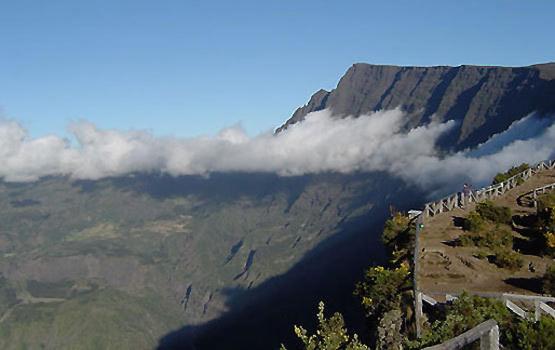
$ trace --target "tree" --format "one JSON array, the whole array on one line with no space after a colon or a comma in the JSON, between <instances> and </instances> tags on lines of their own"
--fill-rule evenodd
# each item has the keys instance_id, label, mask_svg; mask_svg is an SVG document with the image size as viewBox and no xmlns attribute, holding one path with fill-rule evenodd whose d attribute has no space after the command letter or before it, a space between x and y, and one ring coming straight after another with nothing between
<instances>
[{"instance_id":1,"label":"tree","mask_svg":"<svg viewBox=\"0 0 555 350\"><path fill-rule=\"evenodd\" d=\"M526 163L522 163L522 164L518 166L512 167L506 172L502 173L498 173L494 178L492 182L492 186L498 184L507 180L511 177L520 173L521 173L530 168L530 166ZM520 179L518 180L519 184L521 184L522 180Z\"/></svg>"},{"instance_id":2,"label":"tree","mask_svg":"<svg viewBox=\"0 0 555 350\"><path fill-rule=\"evenodd\" d=\"M411 290L411 285L409 268L407 264L402 264L394 269L387 269L381 266L373 267L369 268L365 273L363 281L357 283L354 294L359 296L368 316L375 316L380 317L389 310L400 309L403 293Z\"/></svg>"},{"instance_id":3,"label":"tree","mask_svg":"<svg viewBox=\"0 0 555 350\"><path fill-rule=\"evenodd\" d=\"M357 334L349 337L343 317L340 313L335 313L329 318L325 318L324 313L324 302L319 302L317 317L318 321L318 328L315 334L309 335L307 330L301 326L294 326L294 331L298 338L302 341L305 350L369 350L369 347L360 342ZM282 343L280 350L287 350Z\"/></svg>"},{"instance_id":4,"label":"tree","mask_svg":"<svg viewBox=\"0 0 555 350\"><path fill-rule=\"evenodd\" d=\"M520 319L513 328L508 331L506 343L511 345L511 348L522 350L555 350L555 320L549 316L543 316L538 323L530 320L526 320Z\"/></svg>"}]
</instances>

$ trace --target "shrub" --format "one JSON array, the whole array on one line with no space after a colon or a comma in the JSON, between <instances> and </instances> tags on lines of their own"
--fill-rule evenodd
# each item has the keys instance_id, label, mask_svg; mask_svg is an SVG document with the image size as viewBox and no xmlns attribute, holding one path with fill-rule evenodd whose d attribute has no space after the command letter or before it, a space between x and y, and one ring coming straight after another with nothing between
<instances>
[{"instance_id":1,"label":"shrub","mask_svg":"<svg viewBox=\"0 0 555 350\"><path fill-rule=\"evenodd\" d=\"M461 245L467 247L476 245L476 243L475 238L477 237L476 235L468 234L464 234L459 237L459 241Z\"/></svg>"},{"instance_id":2,"label":"shrub","mask_svg":"<svg viewBox=\"0 0 555 350\"><path fill-rule=\"evenodd\" d=\"M502 248L495 251L495 259L494 263L501 268L506 268L510 270L515 270L519 269L523 266L523 262L522 258L518 254L511 250Z\"/></svg>"},{"instance_id":3,"label":"shrub","mask_svg":"<svg viewBox=\"0 0 555 350\"><path fill-rule=\"evenodd\" d=\"M457 336L466 331L489 319L495 319L499 324L501 330L504 330L511 320L511 314L501 301L495 299L473 296L463 293L452 304L447 306L444 318L437 320L431 325L431 329L425 333L420 341L407 343L409 349L419 349L426 346L437 344Z\"/></svg>"},{"instance_id":4,"label":"shrub","mask_svg":"<svg viewBox=\"0 0 555 350\"><path fill-rule=\"evenodd\" d=\"M546 194L545 194L538 197L538 210L546 209L547 208L554 208L555 206L555 192L551 192Z\"/></svg>"},{"instance_id":5,"label":"shrub","mask_svg":"<svg viewBox=\"0 0 555 350\"><path fill-rule=\"evenodd\" d=\"M364 280L356 284L354 294L360 298L362 304L365 309L368 316L375 316L380 317L386 312L391 310L400 308L403 291L410 291L409 269L407 264L403 264L399 267L394 269L389 269L379 266L369 268L365 273Z\"/></svg>"},{"instance_id":6,"label":"shrub","mask_svg":"<svg viewBox=\"0 0 555 350\"><path fill-rule=\"evenodd\" d=\"M538 225L540 229L547 230L555 230L555 206L550 206L548 207L538 208Z\"/></svg>"},{"instance_id":7,"label":"shrub","mask_svg":"<svg viewBox=\"0 0 555 350\"><path fill-rule=\"evenodd\" d=\"M555 249L555 235L553 232L547 231L549 232L545 232L544 235L545 245L548 250L552 250Z\"/></svg>"},{"instance_id":8,"label":"shrub","mask_svg":"<svg viewBox=\"0 0 555 350\"><path fill-rule=\"evenodd\" d=\"M555 265L551 265L553 266L548 267L543 277L543 292L551 295L555 295Z\"/></svg>"},{"instance_id":9,"label":"shrub","mask_svg":"<svg viewBox=\"0 0 555 350\"><path fill-rule=\"evenodd\" d=\"M531 167L526 163L522 163L521 165L515 167L511 167L507 172L502 173L498 173L494 178L492 182L492 186L498 184L507 180L513 176L523 172Z\"/></svg>"},{"instance_id":10,"label":"shrub","mask_svg":"<svg viewBox=\"0 0 555 350\"><path fill-rule=\"evenodd\" d=\"M410 229L410 221L408 217L400 213L397 213L385 223L382 235L382 241L387 245L391 245L400 239L403 234L407 234Z\"/></svg>"},{"instance_id":11,"label":"shrub","mask_svg":"<svg viewBox=\"0 0 555 350\"><path fill-rule=\"evenodd\" d=\"M512 344L511 348L515 348L521 350L554 349L555 329L555 320L552 318L547 316L543 316L538 323L528 320L519 319L517 324L506 331L506 336L507 340L506 344Z\"/></svg>"},{"instance_id":12,"label":"shrub","mask_svg":"<svg viewBox=\"0 0 555 350\"><path fill-rule=\"evenodd\" d=\"M324 313L324 303L320 301L317 314L318 324L318 328L315 334L309 335L307 330L300 326L294 326L294 331L297 336L302 342L305 350L338 350L342 349L349 350L368 350L369 347L361 343L356 333L352 337L348 334L343 317L340 313L335 313L329 318L325 318ZM282 344L279 350L286 350L285 346Z\"/></svg>"},{"instance_id":13,"label":"shrub","mask_svg":"<svg viewBox=\"0 0 555 350\"><path fill-rule=\"evenodd\" d=\"M384 350L389 349L402 349L403 339L403 334L402 332L404 317L403 313L399 310L392 310L385 313L379 322L377 333L376 349Z\"/></svg>"},{"instance_id":14,"label":"shrub","mask_svg":"<svg viewBox=\"0 0 555 350\"><path fill-rule=\"evenodd\" d=\"M510 208L506 207L498 206L494 205L491 201L487 201L482 203L478 203L476 211L481 217L492 222L502 224L506 224L510 225L512 222L512 212Z\"/></svg>"},{"instance_id":15,"label":"shrub","mask_svg":"<svg viewBox=\"0 0 555 350\"><path fill-rule=\"evenodd\" d=\"M471 231L476 232L480 231L483 228L484 224L484 220L476 211L472 211L468 216L469 217L465 218L462 224L463 229L467 231Z\"/></svg>"},{"instance_id":16,"label":"shrub","mask_svg":"<svg viewBox=\"0 0 555 350\"><path fill-rule=\"evenodd\" d=\"M512 249L513 241L513 237L512 232L502 227L496 226L496 227L487 231L483 238L479 242L478 246L491 248L502 247L506 249Z\"/></svg>"},{"instance_id":17,"label":"shrub","mask_svg":"<svg viewBox=\"0 0 555 350\"><path fill-rule=\"evenodd\" d=\"M482 260L486 259L490 254L488 252L481 250L480 250L476 252L472 255L476 258Z\"/></svg>"},{"instance_id":18,"label":"shrub","mask_svg":"<svg viewBox=\"0 0 555 350\"><path fill-rule=\"evenodd\" d=\"M493 249L496 248L512 249L513 241L513 237L512 233L508 230L498 225L494 227L481 232L470 234L466 234L459 237L459 240L462 246L473 246L489 248Z\"/></svg>"}]
</instances>

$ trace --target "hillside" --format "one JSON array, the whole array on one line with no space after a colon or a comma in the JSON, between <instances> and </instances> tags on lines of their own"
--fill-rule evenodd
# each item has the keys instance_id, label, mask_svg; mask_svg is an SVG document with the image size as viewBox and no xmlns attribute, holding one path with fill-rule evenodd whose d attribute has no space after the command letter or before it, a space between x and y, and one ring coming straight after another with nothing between
<instances>
[{"instance_id":1,"label":"hillside","mask_svg":"<svg viewBox=\"0 0 555 350\"><path fill-rule=\"evenodd\" d=\"M425 204L422 211L394 212L384 225L382 237L389 251L389 259L386 265L369 266L353 289L361 308L366 311L367 328L361 333L349 329L341 313L325 312L324 302L319 305L317 314L318 324L309 328L296 324L294 331L305 349L331 348L336 349L424 349L428 350L480 348L495 349L553 349L555 345L553 337L555 330L555 296L555 267L552 260L555 252L555 161L545 161L532 166L521 164L496 175L492 185L472 191L465 190ZM369 340L359 341L369 334Z\"/></svg>"},{"instance_id":2,"label":"hillside","mask_svg":"<svg viewBox=\"0 0 555 350\"><path fill-rule=\"evenodd\" d=\"M552 263L552 259L533 249L533 236L516 224L509 228L514 240L514 248L522 260L522 267L514 269L500 268L480 254L487 255L492 254L492 250L487 247L467 246L461 246L456 243L463 236L468 234L461 226L462 220L469 217L470 213L477 208L474 202L463 209L457 208L451 211L437 215L425 221L425 228L419 238L420 254L419 259L420 273L417 277L419 281L419 287L423 292L432 294L467 291L478 292L529 294L541 294L541 278ZM545 170L518 186L492 201L493 205L510 208L513 215L513 221L517 223L534 214L537 210L521 199L526 194L535 189L546 185L555 183L555 170Z\"/></svg>"},{"instance_id":3,"label":"hillside","mask_svg":"<svg viewBox=\"0 0 555 350\"><path fill-rule=\"evenodd\" d=\"M279 341L288 335L290 322L303 319L303 310L310 308L321 298L348 294L361 269L370 261L380 261L384 254L377 234L366 234L373 226L380 227L387 210L387 204L402 205L408 201L400 196L403 185L398 181L378 174L348 175L330 175L284 178L268 174L214 174L211 178L140 175L94 181L73 181L63 178L47 178L34 183L0 183L0 313L0 347L4 349L35 348L55 349L66 348L154 348L164 335L185 325L198 327L225 314L237 326L245 308L260 303L258 318L249 316L248 321L257 323L267 335L257 340L265 344ZM264 318L272 314L267 305L277 305L277 296L296 295L285 300L282 310L283 326L262 327ZM311 283L298 284L297 279L305 280L309 275L316 279Z\"/></svg>"},{"instance_id":4,"label":"hillside","mask_svg":"<svg viewBox=\"0 0 555 350\"><path fill-rule=\"evenodd\" d=\"M329 108L335 116L357 116L374 111L384 109L402 108L407 114L406 128L410 128L429 122L432 118L437 121L453 119L459 121L458 127L452 136L455 142L443 145L460 149L486 141L490 135L505 130L512 122L521 118L534 111L546 112L555 110L555 101L551 96L555 95L555 63L523 67L442 66L434 67L401 67L360 63L352 65L340 80L336 88L330 91L320 90L314 94L306 105L297 109L289 120L279 128L278 132L303 119L308 113Z\"/></svg>"}]
</instances>

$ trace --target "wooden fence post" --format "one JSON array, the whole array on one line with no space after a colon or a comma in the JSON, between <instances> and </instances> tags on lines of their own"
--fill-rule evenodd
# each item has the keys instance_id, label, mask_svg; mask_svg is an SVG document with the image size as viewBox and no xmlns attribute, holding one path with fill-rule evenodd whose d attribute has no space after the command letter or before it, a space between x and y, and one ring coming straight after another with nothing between
<instances>
[{"instance_id":1,"label":"wooden fence post","mask_svg":"<svg viewBox=\"0 0 555 350\"><path fill-rule=\"evenodd\" d=\"M499 329L498 325L495 325L495 326L491 328L489 332L485 333L480 339L480 350L499 350Z\"/></svg>"}]
</instances>

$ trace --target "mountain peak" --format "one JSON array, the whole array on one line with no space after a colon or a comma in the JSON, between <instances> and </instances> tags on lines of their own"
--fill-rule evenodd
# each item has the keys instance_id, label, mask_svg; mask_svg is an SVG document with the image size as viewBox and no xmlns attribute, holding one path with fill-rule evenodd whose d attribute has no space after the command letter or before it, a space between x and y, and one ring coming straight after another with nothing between
<instances>
[{"instance_id":1,"label":"mountain peak","mask_svg":"<svg viewBox=\"0 0 555 350\"><path fill-rule=\"evenodd\" d=\"M476 145L486 140L492 134L503 131L513 122L535 111L542 112L555 111L555 67L554 63L540 64L526 67L506 67L463 65L455 67L449 66L415 67L356 63L351 66L340 80L336 88L331 91L319 90L312 96L307 104L297 109L291 118L275 132L284 131L288 126L303 120L308 113L328 109L337 117L352 116L356 117L378 110L400 108L407 113L407 121L405 127L409 128L428 123L433 115L436 120L443 121L453 119L459 121L455 136L456 140L454 147L459 149Z\"/></svg>"}]
</instances>

